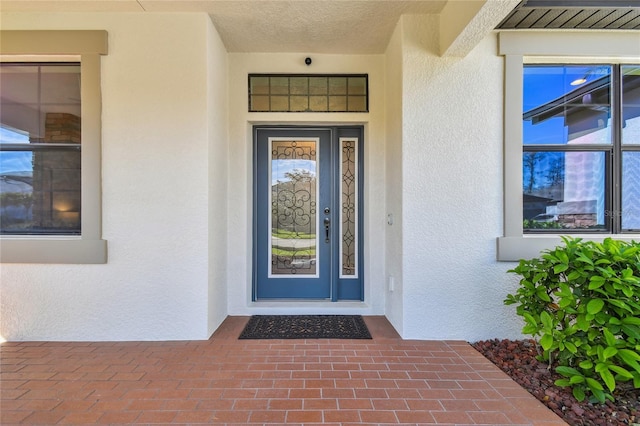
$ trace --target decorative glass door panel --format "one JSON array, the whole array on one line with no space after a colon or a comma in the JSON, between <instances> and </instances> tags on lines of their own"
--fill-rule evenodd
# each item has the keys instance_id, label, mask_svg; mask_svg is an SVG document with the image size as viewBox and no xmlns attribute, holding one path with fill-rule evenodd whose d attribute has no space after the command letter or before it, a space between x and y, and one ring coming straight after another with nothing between
<instances>
[{"instance_id":1,"label":"decorative glass door panel","mask_svg":"<svg viewBox=\"0 0 640 426\"><path fill-rule=\"evenodd\" d=\"M299 128L255 127L254 132L254 284L253 299L295 299L362 300L361 225L362 166L361 162L362 128L345 127Z\"/></svg>"},{"instance_id":2,"label":"decorative glass door panel","mask_svg":"<svg viewBox=\"0 0 640 426\"><path fill-rule=\"evenodd\" d=\"M301 140L275 139L270 138L271 150L271 168L270 173L271 189L270 198L271 214L270 218L271 240L270 248L271 260L269 267L270 276L300 275L317 277L317 263L316 250L318 245L317 224L318 218L317 211L318 180L317 165L318 139Z\"/></svg>"},{"instance_id":3,"label":"decorative glass door panel","mask_svg":"<svg viewBox=\"0 0 640 426\"><path fill-rule=\"evenodd\" d=\"M357 263L358 227L357 208L358 204L357 139L347 138L340 138L340 181L341 190L340 195L340 205L341 209L340 214L340 235L341 239L340 252L340 273L341 277L357 277L357 272L356 267Z\"/></svg>"}]
</instances>

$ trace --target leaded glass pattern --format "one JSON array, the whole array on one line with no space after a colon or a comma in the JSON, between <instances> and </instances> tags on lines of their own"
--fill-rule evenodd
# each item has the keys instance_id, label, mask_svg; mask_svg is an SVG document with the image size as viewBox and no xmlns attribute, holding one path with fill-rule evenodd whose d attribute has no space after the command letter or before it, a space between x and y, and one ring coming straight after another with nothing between
<instances>
[{"instance_id":1,"label":"leaded glass pattern","mask_svg":"<svg viewBox=\"0 0 640 426\"><path fill-rule=\"evenodd\" d=\"M317 187L318 183L317 168L317 140L271 140L271 167L270 171L271 189L270 249L271 253L270 275L302 275L315 276L317 263L316 251L317 243Z\"/></svg>"},{"instance_id":2,"label":"leaded glass pattern","mask_svg":"<svg viewBox=\"0 0 640 426\"><path fill-rule=\"evenodd\" d=\"M341 238L340 257L341 267L340 269L342 277L356 277L357 254L357 199L358 195L357 190L358 181L357 170L357 140L351 139L341 139L341 194L340 199L341 213L340 230Z\"/></svg>"},{"instance_id":3,"label":"leaded glass pattern","mask_svg":"<svg viewBox=\"0 0 640 426\"><path fill-rule=\"evenodd\" d=\"M368 112L368 75L287 75L275 74L271 75L257 74L250 74L249 79L249 112Z\"/></svg>"}]
</instances>

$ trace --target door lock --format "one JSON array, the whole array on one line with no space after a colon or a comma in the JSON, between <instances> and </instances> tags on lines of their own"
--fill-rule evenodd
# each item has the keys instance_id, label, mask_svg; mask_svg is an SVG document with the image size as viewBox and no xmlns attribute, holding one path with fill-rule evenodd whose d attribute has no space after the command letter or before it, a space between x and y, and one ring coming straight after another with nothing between
<instances>
[{"instance_id":1,"label":"door lock","mask_svg":"<svg viewBox=\"0 0 640 426\"><path fill-rule=\"evenodd\" d=\"M325 217L324 219L325 235L325 243L329 243L330 241L330 225L331 221L329 217ZM326 208L325 211L327 210Z\"/></svg>"}]
</instances>

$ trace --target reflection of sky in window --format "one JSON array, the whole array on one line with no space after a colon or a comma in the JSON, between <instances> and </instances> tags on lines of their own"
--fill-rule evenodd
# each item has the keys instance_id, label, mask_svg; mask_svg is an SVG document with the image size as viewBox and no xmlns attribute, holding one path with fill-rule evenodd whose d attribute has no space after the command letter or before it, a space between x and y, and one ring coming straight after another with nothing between
<instances>
[{"instance_id":1,"label":"reflection of sky in window","mask_svg":"<svg viewBox=\"0 0 640 426\"><path fill-rule=\"evenodd\" d=\"M637 78L640 74L640 66L622 66L623 80L623 127L622 142L625 144L640 144L640 88L630 87L624 83L633 78Z\"/></svg>"},{"instance_id":2,"label":"reflection of sky in window","mask_svg":"<svg viewBox=\"0 0 640 426\"><path fill-rule=\"evenodd\" d=\"M291 180L284 175L296 169L309 172L311 176L316 176L316 162L312 160L290 159L280 159L276 160L272 160L272 185L277 184L278 181L285 182Z\"/></svg>"},{"instance_id":3,"label":"reflection of sky in window","mask_svg":"<svg viewBox=\"0 0 640 426\"><path fill-rule=\"evenodd\" d=\"M523 154L523 188L526 194L530 182L533 182L532 191L538 190L549 186L554 183L554 173L561 173L562 181L564 181L565 167L565 152L531 152ZM535 163L533 173L533 179L531 179L531 166L527 164L527 156L535 156Z\"/></svg>"},{"instance_id":4,"label":"reflection of sky in window","mask_svg":"<svg viewBox=\"0 0 640 426\"><path fill-rule=\"evenodd\" d=\"M523 77L524 81L523 106L523 113L542 106L567 94L590 82L609 74L611 70L609 66L594 65L586 66L582 65L560 66L546 65L542 66L525 66ZM568 128L566 124L564 115L547 119L534 125L530 120L523 120L523 144L566 144L569 140ZM572 140L571 143L610 143L610 132L608 123L604 123L605 129L595 132L591 132L588 139L584 139L585 135L579 140ZM586 77L586 82L578 85L571 85L575 80Z\"/></svg>"},{"instance_id":5,"label":"reflection of sky in window","mask_svg":"<svg viewBox=\"0 0 640 426\"><path fill-rule=\"evenodd\" d=\"M0 126L0 143L29 143L29 134L25 133Z\"/></svg>"},{"instance_id":6,"label":"reflection of sky in window","mask_svg":"<svg viewBox=\"0 0 640 426\"><path fill-rule=\"evenodd\" d=\"M23 151L19 152L8 152L0 152L0 174L4 174L10 172L19 172L32 171L32 153Z\"/></svg>"},{"instance_id":7,"label":"reflection of sky in window","mask_svg":"<svg viewBox=\"0 0 640 426\"><path fill-rule=\"evenodd\" d=\"M5 151L0 153L0 173L32 171L32 153L29 151ZM0 127L0 143L29 143L28 135L23 133Z\"/></svg>"}]
</instances>

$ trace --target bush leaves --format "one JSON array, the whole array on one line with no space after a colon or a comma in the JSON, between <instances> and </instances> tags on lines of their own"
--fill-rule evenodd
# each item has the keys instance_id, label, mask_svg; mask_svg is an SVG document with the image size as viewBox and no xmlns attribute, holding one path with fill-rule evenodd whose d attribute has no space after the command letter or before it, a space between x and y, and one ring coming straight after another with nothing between
<instances>
[{"instance_id":1,"label":"bush leaves","mask_svg":"<svg viewBox=\"0 0 640 426\"><path fill-rule=\"evenodd\" d=\"M627 242L606 238L601 243L578 238L562 237L564 244L553 249L543 251L539 257L528 260L520 260L517 266L508 272L520 275L520 285L515 293L507 295L504 304L516 306L516 313L524 319L523 333L537 337L542 350L542 356L563 378L556 381L557 386L571 386L575 399L582 401L590 394L590 399L602 403L612 398L620 381L631 382L637 390L640 385L640 243Z\"/></svg>"}]
</instances>

